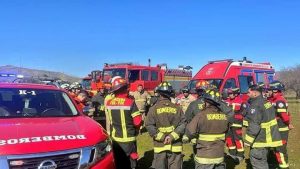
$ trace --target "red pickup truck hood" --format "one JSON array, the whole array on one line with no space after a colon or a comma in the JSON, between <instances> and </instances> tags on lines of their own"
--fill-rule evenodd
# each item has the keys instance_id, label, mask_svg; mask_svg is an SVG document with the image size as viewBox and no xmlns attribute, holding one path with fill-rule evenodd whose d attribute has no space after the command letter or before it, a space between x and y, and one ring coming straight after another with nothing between
<instances>
[{"instance_id":1,"label":"red pickup truck hood","mask_svg":"<svg viewBox=\"0 0 300 169\"><path fill-rule=\"evenodd\" d=\"M106 139L107 135L101 127L95 122L91 119L87 117L83 116L76 116L78 117L34 118L20 118L0 119L0 155L14 155L27 154L66 150L95 145L95 144Z\"/></svg>"}]
</instances>

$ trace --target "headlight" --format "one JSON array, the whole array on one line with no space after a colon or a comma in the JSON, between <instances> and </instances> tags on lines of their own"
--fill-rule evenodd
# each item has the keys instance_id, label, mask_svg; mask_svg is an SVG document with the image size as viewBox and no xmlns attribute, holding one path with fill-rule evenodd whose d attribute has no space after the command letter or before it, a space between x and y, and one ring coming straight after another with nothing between
<instances>
[{"instance_id":1,"label":"headlight","mask_svg":"<svg viewBox=\"0 0 300 169\"><path fill-rule=\"evenodd\" d=\"M101 142L95 145L92 150L91 154L90 158L91 157L90 161L92 161L91 165L95 164L96 163L105 157L108 153L112 151L112 143L110 139L108 139L106 140Z\"/></svg>"}]
</instances>

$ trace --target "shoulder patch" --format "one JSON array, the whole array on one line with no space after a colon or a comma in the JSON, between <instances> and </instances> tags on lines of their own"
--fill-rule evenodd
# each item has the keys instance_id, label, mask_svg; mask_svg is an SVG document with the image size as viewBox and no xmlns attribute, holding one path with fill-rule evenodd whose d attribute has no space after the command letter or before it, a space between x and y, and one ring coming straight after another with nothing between
<instances>
[{"instance_id":1,"label":"shoulder patch","mask_svg":"<svg viewBox=\"0 0 300 169\"><path fill-rule=\"evenodd\" d=\"M281 102L280 101L277 105L277 107L282 108L286 107L285 106L285 104Z\"/></svg>"}]
</instances>

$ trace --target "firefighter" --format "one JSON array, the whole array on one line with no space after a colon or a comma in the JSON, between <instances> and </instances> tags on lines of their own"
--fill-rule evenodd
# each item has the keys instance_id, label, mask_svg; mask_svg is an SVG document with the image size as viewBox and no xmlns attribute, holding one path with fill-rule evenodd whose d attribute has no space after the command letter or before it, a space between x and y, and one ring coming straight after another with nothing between
<instances>
[{"instance_id":1,"label":"firefighter","mask_svg":"<svg viewBox=\"0 0 300 169\"><path fill-rule=\"evenodd\" d=\"M271 103L264 99L262 95L262 88L256 84L250 86L248 92L248 96L250 97L249 102L249 107L247 107L247 116L249 125L246 130L244 141L244 146L251 146L250 153L250 161L252 165L253 169L267 169L269 168L267 160L267 155L271 148L277 148L282 146L282 142L277 122L275 115L275 110Z\"/></svg>"},{"instance_id":2,"label":"firefighter","mask_svg":"<svg viewBox=\"0 0 300 169\"><path fill-rule=\"evenodd\" d=\"M140 112L141 114L142 112L143 118L143 120L145 115L146 109L146 107L149 103L150 98L151 98L147 91L145 91L143 86L142 84L138 84L137 89L138 90L134 92L130 92L130 95L134 97L136 104Z\"/></svg>"},{"instance_id":3,"label":"firefighter","mask_svg":"<svg viewBox=\"0 0 300 169\"><path fill-rule=\"evenodd\" d=\"M190 139L197 138L196 154L194 158L195 162L195 169L225 169L224 157L225 135L228 129L229 125L229 121L226 113L221 110L220 106L221 101L219 92L212 90L208 90L207 93L202 96L205 104L204 108L201 113L197 113L190 123L188 123L185 134Z\"/></svg>"},{"instance_id":4,"label":"firefighter","mask_svg":"<svg viewBox=\"0 0 300 169\"><path fill-rule=\"evenodd\" d=\"M287 144L288 140L288 136L289 130L294 128L292 124L289 122L291 121L289 112L288 111L288 107L287 100L283 97L283 92L285 89L284 85L279 81L274 81L269 84L268 92L269 100L272 103L276 110L276 117L279 127L280 134L283 141L283 146L277 149L276 152L276 158L279 164L280 169L281 168L288 168L289 164L288 163Z\"/></svg>"},{"instance_id":5,"label":"firefighter","mask_svg":"<svg viewBox=\"0 0 300 169\"><path fill-rule=\"evenodd\" d=\"M83 111L84 108L88 106L88 96L86 92L82 91L74 98L75 102L77 105L80 111Z\"/></svg>"},{"instance_id":6,"label":"firefighter","mask_svg":"<svg viewBox=\"0 0 300 169\"><path fill-rule=\"evenodd\" d=\"M186 112L185 115L187 122L190 122L196 114L200 112L204 107L204 101L202 97L202 96L209 87L209 83L206 81L200 81L196 83L195 88L197 95L197 99L192 102L191 103L188 107Z\"/></svg>"},{"instance_id":7,"label":"firefighter","mask_svg":"<svg viewBox=\"0 0 300 169\"><path fill-rule=\"evenodd\" d=\"M112 79L112 85L111 92L115 95L107 100L106 106L110 119L112 129L111 136L113 141L113 145L115 153L116 164L118 169L136 168L138 156L137 152L136 137L138 133L138 129L140 128L142 121L141 113L139 111L136 105L134 100L128 96L128 85L124 79L119 77Z\"/></svg>"},{"instance_id":8,"label":"firefighter","mask_svg":"<svg viewBox=\"0 0 300 169\"><path fill-rule=\"evenodd\" d=\"M186 124L184 115L180 107L171 102L170 98L172 95L173 90L171 84L167 82L163 82L158 86L157 91L160 94L158 102L152 106L149 111L145 121L145 125L151 137L153 137L154 147L154 156L153 167L156 169L181 169L183 161L181 136L184 134Z\"/></svg>"},{"instance_id":9,"label":"firefighter","mask_svg":"<svg viewBox=\"0 0 300 169\"><path fill-rule=\"evenodd\" d=\"M150 102L150 107L151 107L155 104L156 104L159 98L159 93L157 92L157 88L158 88L157 86L154 90L154 95L155 96L151 97Z\"/></svg>"},{"instance_id":10,"label":"firefighter","mask_svg":"<svg viewBox=\"0 0 300 169\"><path fill-rule=\"evenodd\" d=\"M229 156L231 156L235 161L238 165L244 158L244 145L242 135L243 116L241 110L241 106L242 108L243 101L240 96L240 92L239 88L228 88L227 91L228 98L225 101L232 109L234 112L234 122L230 127L230 128L226 134L226 144L229 151Z\"/></svg>"},{"instance_id":11,"label":"firefighter","mask_svg":"<svg viewBox=\"0 0 300 169\"><path fill-rule=\"evenodd\" d=\"M180 105L181 106L184 113L185 113L187 109L191 102L192 102L197 99L196 98L196 97L191 94L190 95L190 90L186 87L181 90L182 94L182 95L177 98L176 99L176 104Z\"/></svg>"},{"instance_id":12,"label":"firefighter","mask_svg":"<svg viewBox=\"0 0 300 169\"><path fill-rule=\"evenodd\" d=\"M98 85L98 90L97 94L93 96L91 100L92 102L92 106L94 107L94 111L93 118L105 128L106 128L105 108L105 106L104 102L106 95L106 91L104 85Z\"/></svg>"}]
</instances>

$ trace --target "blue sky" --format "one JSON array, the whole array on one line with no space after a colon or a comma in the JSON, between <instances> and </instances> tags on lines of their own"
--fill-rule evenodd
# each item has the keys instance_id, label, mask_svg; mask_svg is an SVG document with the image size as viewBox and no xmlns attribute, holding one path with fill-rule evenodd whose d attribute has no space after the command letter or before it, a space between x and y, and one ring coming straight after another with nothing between
<instances>
[{"instance_id":1,"label":"blue sky","mask_svg":"<svg viewBox=\"0 0 300 169\"><path fill-rule=\"evenodd\" d=\"M0 0L0 66L9 64L26 67L59 71L78 76L84 76L94 69L101 69L104 63L127 62L131 61L142 64L147 64L147 59L151 58L153 63L168 63L172 68L180 64L191 65L195 72L209 60L230 58L239 59L245 56L256 62L270 61L278 69L300 63L299 57L300 53L300 1L296 0L237 0L233 1L199 0L192 1L130 0L49 0Z\"/></svg>"}]
</instances>

